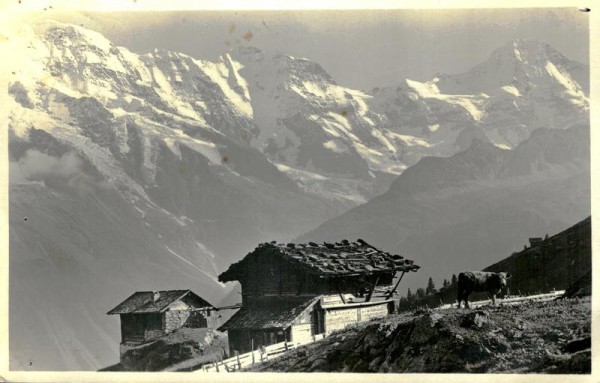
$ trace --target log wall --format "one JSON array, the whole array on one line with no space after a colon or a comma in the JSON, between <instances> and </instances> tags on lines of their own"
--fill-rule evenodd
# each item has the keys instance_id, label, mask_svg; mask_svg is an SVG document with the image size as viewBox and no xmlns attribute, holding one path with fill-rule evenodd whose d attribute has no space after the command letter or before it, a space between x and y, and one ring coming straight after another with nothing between
<instances>
[{"instance_id":1,"label":"log wall","mask_svg":"<svg viewBox=\"0 0 600 383\"><path fill-rule=\"evenodd\" d=\"M389 314L389 306L387 302L381 302L380 304L365 306L364 307L358 306L345 308L343 307L338 308L324 309L325 332L327 336L334 331L343 329L348 325L366 321L376 318L384 317Z\"/></svg>"}]
</instances>

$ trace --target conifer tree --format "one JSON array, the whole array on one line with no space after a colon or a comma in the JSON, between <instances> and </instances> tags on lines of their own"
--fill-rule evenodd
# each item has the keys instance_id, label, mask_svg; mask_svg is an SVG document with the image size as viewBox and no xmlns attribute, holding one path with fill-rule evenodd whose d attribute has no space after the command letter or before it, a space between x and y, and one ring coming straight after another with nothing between
<instances>
[{"instance_id":1,"label":"conifer tree","mask_svg":"<svg viewBox=\"0 0 600 383\"><path fill-rule=\"evenodd\" d=\"M451 284L452 286L456 286L457 284L457 278L456 274L454 274L452 275Z\"/></svg>"},{"instance_id":2,"label":"conifer tree","mask_svg":"<svg viewBox=\"0 0 600 383\"><path fill-rule=\"evenodd\" d=\"M434 294L436 291L435 285L431 277L429 277L428 283L425 291L426 295Z\"/></svg>"}]
</instances>

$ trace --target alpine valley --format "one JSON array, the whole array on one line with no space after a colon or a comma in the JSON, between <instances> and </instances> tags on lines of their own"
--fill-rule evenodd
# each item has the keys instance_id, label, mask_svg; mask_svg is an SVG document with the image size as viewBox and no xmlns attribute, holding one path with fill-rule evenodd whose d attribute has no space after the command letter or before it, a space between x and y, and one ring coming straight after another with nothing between
<instances>
[{"instance_id":1,"label":"alpine valley","mask_svg":"<svg viewBox=\"0 0 600 383\"><path fill-rule=\"evenodd\" d=\"M47 22L20 26L9 39L12 49L9 89L10 227L10 369L95 370L118 361L119 323L105 312L136 290L192 289L217 306L232 290L217 281L217 275L263 241L364 239L388 251L405 254L426 270L421 277L441 277L465 267L484 266L505 257L531 237L562 230L590 215L589 102L589 67L566 58L545 43L517 39L495 50L488 60L459 75L439 74L426 82L404 80L367 91L340 86L317 62L243 45L223 54L216 63L167 50L138 54L114 45L96 32L75 25Z\"/></svg>"}]
</instances>

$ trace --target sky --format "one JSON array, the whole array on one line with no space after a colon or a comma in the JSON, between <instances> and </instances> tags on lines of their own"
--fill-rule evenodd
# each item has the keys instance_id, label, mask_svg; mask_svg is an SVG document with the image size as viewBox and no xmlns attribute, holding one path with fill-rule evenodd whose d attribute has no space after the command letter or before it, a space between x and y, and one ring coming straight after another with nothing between
<instances>
[{"instance_id":1,"label":"sky","mask_svg":"<svg viewBox=\"0 0 600 383\"><path fill-rule=\"evenodd\" d=\"M516 38L524 38L546 42L569 58L585 63L589 61L589 39L588 14L573 8L524 8L520 9L397 10L249 11L112 12L60 13L44 13L43 17L79 24L102 33L114 43L139 53L149 52L156 48L182 52L196 58L215 60L222 54L238 45L247 45L281 52L292 56L308 58L317 62L340 84L365 90L378 86L394 85L406 78L423 81L430 79L437 73L461 73L486 59L494 49Z\"/></svg>"}]
</instances>

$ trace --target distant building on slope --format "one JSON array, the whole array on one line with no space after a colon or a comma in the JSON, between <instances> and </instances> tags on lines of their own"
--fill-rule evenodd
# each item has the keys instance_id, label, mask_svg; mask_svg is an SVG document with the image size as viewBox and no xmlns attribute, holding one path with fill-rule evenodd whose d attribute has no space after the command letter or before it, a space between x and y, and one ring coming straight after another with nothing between
<instances>
[{"instance_id":1,"label":"distant building on slope","mask_svg":"<svg viewBox=\"0 0 600 383\"><path fill-rule=\"evenodd\" d=\"M294 342L308 339L317 334L327 334L352 324L387 315L395 307L392 298L404 273L418 270L419 266L399 255L392 255L376 248L361 240L353 243L345 240L340 243L277 245L273 243L261 243L256 249L219 276L219 282L239 281L242 287L242 308L218 330L228 331L230 350L236 350L241 353L286 340ZM401 273L395 285L393 280Z\"/></svg>"},{"instance_id":2,"label":"distant building on slope","mask_svg":"<svg viewBox=\"0 0 600 383\"><path fill-rule=\"evenodd\" d=\"M531 248L539 246L542 244L543 240L541 237L531 237L530 239L529 237L530 247L533 247Z\"/></svg>"},{"instance_id":3,"label":"distant building on slope","mask_svg":"<svg viewBox=\"0 0 600 383\"><path fill-rule=\"evenodd\" d=\"M190 290L170 290L166 291L148 291L135 293L106 314L111 315L120 315L121 325L121 356L129 347L138 345L156 339L182 327L205 328L215 328L219 325L215 307L194 293Z\"/></svg>"}]
</instances>

